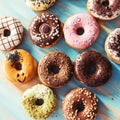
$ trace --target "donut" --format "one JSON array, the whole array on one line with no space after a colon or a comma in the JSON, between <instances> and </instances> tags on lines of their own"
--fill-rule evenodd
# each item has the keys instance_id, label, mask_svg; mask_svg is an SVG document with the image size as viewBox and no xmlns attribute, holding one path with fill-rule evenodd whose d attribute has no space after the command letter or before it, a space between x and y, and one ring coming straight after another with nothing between
<instances>
[{"instance_id":1,"label":"donut","mask_svg":"<svg viewBox=\"0 0 120 120\"><path fill-rule=\"evenodd\" d=\"M62 24L58 17L51 13L46 12L42 12L44 13L41 13L37 16L34 18L33 19L29 27L29 31L28 29L30 38L32 40L33 44L35 44L40 47L43 48L48 48L54 45L61 39L62 35Z\"/></svg>"},{"instance_id":2,"label":"donut","mask_svg":"<svg viewBox=\"0 0 120 120\"><path fill-rule=\"evenodd\" d=\"M115 29L110 33L106 39L105 44L105 50L109 58L113 61L119 64L120 64L120 28L117 28Z\"/></svg>"},{"instance_id":3,"label":"donut","mask_svg":"<svg viewBox=\"0 0 120 120\"><path fill-rule=\"evenodd\" d=\"M6 17L1 17L0 20L0 50L3 51L8 51L14 49L16 47L22 42L24 34L24 30L23 26L20 21L15 18L11 16L4 16Z\"/></svg>"},{"instance_id":4,"label":"donut","mask_svg":"<svg viewBox=\"0 0 120 120\"><path fill-rule=\"evenodd\" d=\"M56 97L53 92L52 89L51 89L48 87L41 84L36 84L38 85L35 85L25 91L22 96L22 105L25 111L28 115L36 120L41 120L41 119L45 120L44 119L49 117L52 113L53 112L55 111L57 103L57 101Z\"/></svg>"},{"instance_id":5,"label":"donut","mask_svg":"<svg viewBox=\"0 0 120 120\"><path fill-rule=\"evenodd\" d=\"M77 56L76 61L75 59L74 70L75 76L77 80L87 85L87 86L96 87L104 84L108 81L111 76L112 72L112 66L110 62L109 62L107 58L100 53L96 51L90 50L91 51L86 51Z\"/></svg>"},{"instance_id":6,"label":"donut","mask_svg":"<svg viewBox=\"0 0 120 120\"><path fill-rule=\"evenodd\" d=\"M56 52L51 52L44 56L40 61L38 67L38 75L41 82L45 85L52 88L59 88L63 86L67 83L68 83L71 78L73 74L73 64L69 57L64 53L55 51Z\"/></svg>"},{"instance_id":7,"label":"donut","mask_svg":"<svg viewBox=\"0 0 120 120\"><path fill-rule=\"evenodd\" d=\"M95 94L92 93L92 92L85 88L76 88L72 90L65 96L65 97L62 103L62 107L63 115L65 116L66 120L94 120L98 111L98 100Z\"/></svg>"},{"instance_id":8,"label":"donut","mask_svg":"<svg viewBox=\"0 0 120 120\"><path fill-rule=\"evenodd\" d=\"M85 49L93 45L93 44L96 40L98 36L99 32L99 27L97 22L96 21L91 15L87 14L82 14L83 13L79 14L76 14L67 19L67 20L64 25L63 30L64 35L66 43L71 47L75 49L76 49L80 50Z\"/></svg>"},{"instance_id":9,"label":"donut","mask_svg":"<svg viewBox=\"0 0 120 120\"><path fill-rule=\"evenodd\" d=\"M93 16L99 19L104 20L111 20L117 18L120 14L120 0L88 0L87 5L88 12Z\"/></svg>"},{"instance_id":10,"label":"donut","mask_svg":"<svg viewBox=\"0 0 120 120\"><path fill-rule=\"evenodd\" d=\"M25 0L26 5L30 8L35 11L42 11L46 10L55 4L56 0Z\"/></svg>"},{"instance_id":11,"label":"donut","mask_svg":"<svg viewBox=\"0 0 120 120\"><path fill-rule=\"evenodd\" d=\"M14 83L25 83L33 79L35 76L37 72L37 64L36 60L32 57L32 55L25 50L21 49L16 49L14 50L9 52L7 56L6 54L6 59L4 63L5 73L6 77Z\"/></svg>"}]
</instances>

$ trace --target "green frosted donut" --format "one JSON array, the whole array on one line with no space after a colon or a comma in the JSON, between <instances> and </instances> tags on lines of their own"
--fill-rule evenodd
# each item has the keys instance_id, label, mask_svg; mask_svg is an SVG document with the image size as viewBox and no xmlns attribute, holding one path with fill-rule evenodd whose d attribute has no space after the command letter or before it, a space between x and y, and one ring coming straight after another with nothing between
<instances>
[{"instance_id":1,"label":"green frosted donut","mask_svg":"<svg viewBox=\"0 0 120 120\"><path fill-rule=\"evenodd\" d=\"M39 84L37 85L36 85L29 89L24 92L22 99L22 104L25 110L30 116L31 117L32 117L36 120L40 119L41 118L45 118L49 117L50 114L54 111L55 111L56 105L56 98L52 90L49 88L43 85Z\"/></svg>"}]
</instances>

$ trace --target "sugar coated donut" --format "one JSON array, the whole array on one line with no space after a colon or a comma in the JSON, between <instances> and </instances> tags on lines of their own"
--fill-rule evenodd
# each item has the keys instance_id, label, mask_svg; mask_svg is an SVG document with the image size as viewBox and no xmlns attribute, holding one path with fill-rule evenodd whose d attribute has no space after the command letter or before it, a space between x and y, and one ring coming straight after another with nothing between
<instances>
[{"instance_id":1,"label":"sugar coated donut","mask_svg":"<svg viewBox=\"0 0 120 120\"><path fill-rule=\"evenodd\" d=\"M87 5L88 12L95 17L102 20L110 20L114 19L120 15L120 0L88 0Z\"/></svg>"},{"instance_id":2,"label":"sugar coated donut","mask_svg":"<svg viewBox=\"0 0 120 120\"><path fill-rule=\"evenodd\" d=\"M117 28L111 32L108 36L105 42L105 50L110 59L119 64L120 64L120 28Z\"/></svg>"},{"instance_id":3,"label":"sugar coated donut","mask_svg":"<svg viewBox=\"0 0 120 120\"><path fill-rule=\"evenodd\" d=\"M31 88L27 89L23 94L22 99L22 104L25 110L28 115L36 120L45 120L45 118L49 117L51 113L55 111L56 107L57 100L52 90L52 89L49 88L41 84L36 84L38 85L35 85Z\"/></svg>"},{"instance_id":4,"label":"sugar coated donut","mask_svg":"<svg viewBox=\"0 0 120 120\"><path fill-rule=\"evenodd\" d=\"M0 50L5 51L11 50L13 49L21 43L23 39L24 33L24 29L20 21L15 18L11 16L4 16L6 17L1 17L0 20Z\"/></svg>"},{"instance_id":5,"label":"sugar coated donut","mask_svg":"<svg viewBox=\"0 0 120 120\"><path fill-rule=\"evenodd\" d=\"M75 75L77 79L78 80L87 85L87 86L96 87L102 85L108 81L111 76L112 72L112 68L111 64L105 56L104 56L100 53L96 51L91 51L93 50L84 52L77 56L76 61L75 59L74 69Z\"/></svg>"},{"instance_id":6,"label":"sugar coated donut","mask_svg":"<svg viewBox=\"0 0 120 120\"><path fill-rule=\"evenodd\" d=\"M73 66L72 62L69 57L65 54L61 52L51 52L49 53L45 56L43 57L39 63L38 68L38 73L40 81L47 86L51 87L52 88L58 88L63 86L69 81L73 74Z\"/></svg>"},{"instance_id":7,"label":"sugar coated donut","mask_svg":"<svg viewBox=\"0 0 120 120\"><path fill-rule=\"evenodd\" d=\"M65 97L62 103L62 110L64 115L66 119L67 120L94 120L96 116L98 109L98 100L96 96L97 95L95 95L90 91L85 88L77 88L72 90L65 96Z\"/></svg>"},{"instance_id":8,"label":"sugar coated donut","mask_svg":"<svg viewBox=\"0 0 120 120\"><path fill-rule=\"evenodd\" d=\"M48 48L54 45L61 39L62 35L62 24L58 17L52 14L53 13L44 12L42 13L41 13L37 16L34 18L33 18L32 22L29 27L29 34L31 39L33 43L42 48Z\"/></svg>"},{"instance_id":9,"label":"sugar coated donut","mask_svg":"<svg viewBox=\"0 0 120 120\"><path fill-rule=\"evenodd\" d=\"M99 29L98 24L96 21L91 15L87 14L77 14L67 19L67 21L65 23L63 30L66 43L71 47L79 50L88 48L89 47L95 42L97 38L99 33Z\"/></svg>"},{"instance_id":10,"label":"sugar coated donut","mask_svg":"<svg viewBox=\"0 0 120 120\"><path fill-rule=\"evenodd\" d=\"M30 8L35 11L42 11L46 10L55 4L56 0L25 0L26 5Z\"/></svg>"},{"instance_id":11,"label":"sugar coated donut","mask_svg":"<svg viewBox=\"0 0 120 120\"><path fill-rule=\"evenodd\" d=\"M34 78L37 72L37 64L35 60L31 55L31 54L24 50L20 49L16 49L8 53L8 56L6 57L5 64L5 69L6 77L13 82L17 82L16 81L20 83L24 83L29 81L30 80Z\"/></svg>"}]
</instances>

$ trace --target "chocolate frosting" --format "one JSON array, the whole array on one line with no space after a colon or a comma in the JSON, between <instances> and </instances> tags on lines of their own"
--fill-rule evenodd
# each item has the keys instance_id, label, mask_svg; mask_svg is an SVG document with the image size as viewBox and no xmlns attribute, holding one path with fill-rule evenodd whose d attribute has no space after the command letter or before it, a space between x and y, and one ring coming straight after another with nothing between
<instances>
[{"instance_id":1,"label":"chocolate frosting","mask_svg":"<svg viewBox=\"0 0 120 120\"><path fill-rule=\"evenodd\" d=\"M85 88L77 88L75 89L74 89L67 94L64 99L62 105L62 110L64 115L66 119L67 120L94 120L96 116L96 114L98 110L98 100L96 96L90 91ZM79 108L82 107L82 109Z\"/></svg>"},{"instance_id":2,"label":"chocolate frosting","mask_svg":"<svg viewBox=\"0 0 120 120\"><path fill-rule=\"evenodd\" d=\"M38 73L40 77L41 81L42 82L49 86L49 87L58 88L56 87L61 87L67 83L69 81L73 74L73 66L72 62L69 57L65 54L61 52L52 52L48 54L40 61L38 69Z\"/></svg>"},{"instance_id":3,"label":"chocolate frosting","mask_svg":"<svg viewBox=\"0 0 120 120\"><path fill-rule=\"evenodd\" d=\"M95 51L88 51L84 52L78 56L75 62L74 71L75 69L75 75L77 79L78 80L87 85L87 86L96 87L102 85L108 81L111 76L112 72L112 67L110 63L106 57L105 57L101 54ZM93 72L91 69L91 67L95 67L95 71Z\"/></svg>"},{"instance_id":4,"label":"chocolate frosting","mask_svg":"<svg viewBox=\"0 0 120 120\"><path fill-rule=\"evenodd\" d=\"M60 37L62 31L61 24L61 23L57 16L53 15L52 13L44 12L45 13L40 13L39 15L35 17L29 27L29 34L31 39L33 43L40 47L43 47L51 45Z\"/></svg>"}]
</instances>

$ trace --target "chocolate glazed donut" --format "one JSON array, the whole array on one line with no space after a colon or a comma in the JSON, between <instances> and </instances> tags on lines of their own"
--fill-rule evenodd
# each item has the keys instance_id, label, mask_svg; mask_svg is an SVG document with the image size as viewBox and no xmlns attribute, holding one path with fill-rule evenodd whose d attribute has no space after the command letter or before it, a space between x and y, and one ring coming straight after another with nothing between
<instances>
[{"instance_id":1,"label":"chocolate glazed donut","mask_svg":"<svg viewBox=\"0 0 120 120\"><path fill-rule=\"evenodd\" d=\"M48 48L54 45L61 39L62 35L62 24L58 17L51 13L46 12L42 12L44 13L41 13L37 16L34 18L33 18L32 22L29 27L29 31L30 39L31 39L33 43L42 48Z\"/></svg>"},{"instance_id":2,"label":"chocolate glazed donut","mask_svg":"<svg viewBox=\"0 0 120 120\"><path fill-rule=\"evenodd\" d=\"M101 54L96 51L86 51L79 55L78 56L75 62L74 66L75 76L77 79L78 80L87 85L87 86L96 87L104 84L108 81L111 76L112 72L112 67L110 63L107 59L106 57L105 57Z\"/></svg>"},{"instance_id":3,"label":"chocolate glazed donut","mask_svg":"<svg viewBox=\"0 0 120 120\"><path fill-rule=\"evenodd\" d=\"M66 119L67 120L94 120L96 116L98 109L98 100L96 96L97 95L95 95L90 91L85 88L78 88L74 89L67 94L64 99L62 103L62 110L64 115Z\"/></svg>"},{"instance_id":4,"label":"chocolate glazed donut","mask_svg":"<svg viewBox=\"0 0 120 120\"><path fill-rule=\"evenodd\" d=\"M45 85L52 88L59 88L63 86L67 83L68 83L73 74L73 66L72 62L69 57L65 54L61 52L51 52L49 53L45 56L43 57L39 63L38 69L38 73L40 81Z\"/></svg>"}]
</instances>

